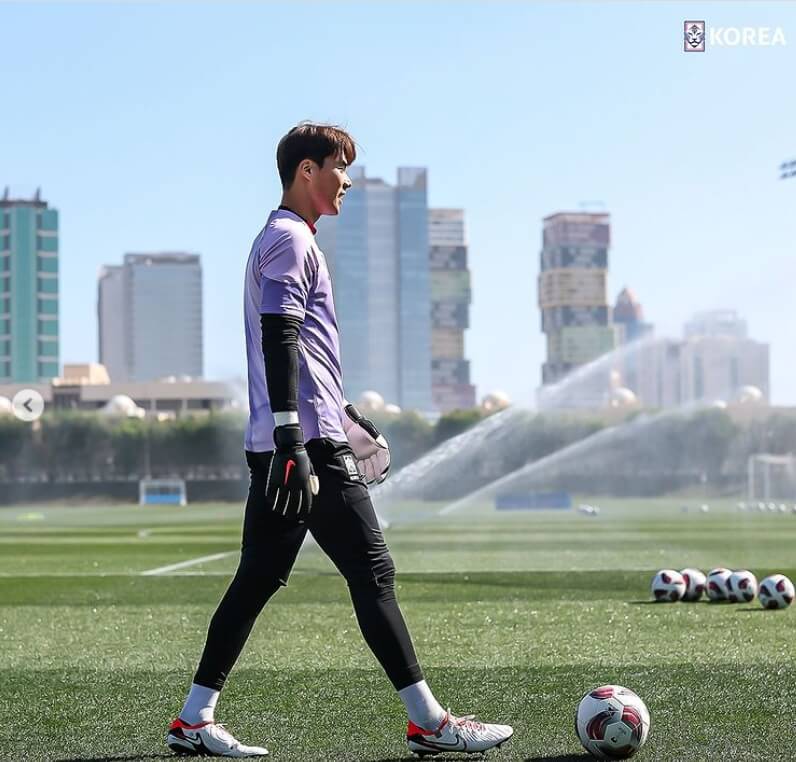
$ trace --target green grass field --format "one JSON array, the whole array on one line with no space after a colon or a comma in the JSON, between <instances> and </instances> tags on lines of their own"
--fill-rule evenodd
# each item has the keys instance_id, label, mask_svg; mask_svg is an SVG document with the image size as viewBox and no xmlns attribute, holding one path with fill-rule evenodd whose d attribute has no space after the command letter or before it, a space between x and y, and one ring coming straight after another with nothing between
<instances>
[{"instance_id":1,"label":"green grass field","mask_svg":"<svg viewBox=\"0 0 796 762\"><path fill-rule=\"evenodd\" d=\"M395 521L386 534L398 567L399 596L430 684L440 699L455 711L515 725L515 737L492 759L559 762L585 758L573 731L573 712L583 691L607 682L627 685L644 697L652 716L651 739L637 758L670 762L796 759L793 709L796 704L796 609L766 613L758 605L650 604L648 586L653 572L662 567L746 567L761 576L780 571L796 579L796 515L739 514L731 503L712 502L710 514L680 512L681 501L605 500L599 518L567 514L496 514L488 509L423 521ZM186 507L20 507L0 509L0 760L145 760L171 757L163 742L167 723L179 710L202 647L208 621L236 566L242 506L197 505ZM222 696L216 715L244 742L267 744L274 760L406 760L403 708L360 637L344 584L316 547L304 547L289 586L267 606ZM210 555L206 561L163 570Z\"/></svg>"}]
</instances>

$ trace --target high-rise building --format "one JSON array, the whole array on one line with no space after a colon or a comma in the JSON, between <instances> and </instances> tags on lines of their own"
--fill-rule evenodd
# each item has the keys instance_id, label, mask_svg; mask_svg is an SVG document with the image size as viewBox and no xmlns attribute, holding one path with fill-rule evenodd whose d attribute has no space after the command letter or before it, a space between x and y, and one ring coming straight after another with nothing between
<instances>
[{"instance_id":1,"label":"high-rise building","mask_svg":"<svg viewBox=\"0 0 796 762\"><path fill-rule=\"evenodd\" d=\"M33 199L11 199L7 188L0 202L0 383L46 383L59 374L59 308L58 212L41 199L38 190Z\"/></svg>"},{"instance_id":2,"label":"high-rise building","mask_svg":"<svg viewBox=\"0 0 796 762\"><path fill-rule=\"evenodd\" d=\"M351 167L348 172L352 181L341 214L335 217L322 217L318 224L317 240L328 259L333 278L335 302L341 335L341 348L346 396L355 400L366 390L376 390L386 400L408 409L431 411L433 407L431 387L430 288L426 170L421 168L398 168L398 184L392 186L377 178L367 178L364 167Z\"/></svg>"},{"instance_id":3,"label":"high-rise building","mask_svg":"<svg viewBox=\"0 0 796 762\"><path fill-rule=\"evenodd\" d=\"M126 328L127 310L125 306L125 269L123 265L108 265L101 267L98 280L98 320L99 360L105 367L111 379L115 381L128 381L129 373L127 355Z\"/></svg>"},{"instance_id":4,"label":"high-rise building","mask_svg":"<svg viewBox=\"0 0 796 762\"><path fill-rule=\"evenodd\" d=\"M431 334L432 390L434 405L441 412L475 407L475 388L470 382L470 366L464 355L464 332L469 326L469 305L471 300L470 275L467 265L467 249L464 224L464 212L460 209L429 209L429 236L431 279Z\"/></svg>"},{"instance_id":5,"label":"high-rise building","mask_svg":"<svg viewBox=\"0 0 796 762\"><path fill-rule=\"evenodd\" d=\"M718 400L732 401L743 397L750 386L758 389L761 401L768 401L770 393L769 366L769 345L748 338L746 323L733 310L697 314L684 326L684 338L679 340L659 339L640 346L639 350L630 355L638 372L635 377L625 377L622 382L633 391L643 406L665 408L691 403Z\"/></svg>"},{"instance_id":6,"label":"high-rise building","mask_svg":"<svg viewBox=\"0 0 796 762\"><path fill-rule=\"evenodd\" d=\"M126 254L122 266L106 266L100 271L98 289L99 357L107 369L112 382L133 381L149 381L171 376L188 376L201 379L203 372L202 272L199 255L179 253L159 253L155 254Z\"/></svg>"},{"instance_id":7,"label":"high-rise building","mask_svg":"<svg viewBox=\"0 0 796 762\"><path fill-rule=\"evenodd\" d=\"M769 345L748 338L747 323L733 310L718 310L699 313L684 325L684 339L681 351L681 386L683 402L717 399L731 400L737 398L745 386L758 388L764 401L768 401L770 393L769 370Z\"/></svg>"},{"instance_id":8,"label":"high-rise building","mask_svg":"<svg viewBox=\"0 0 796 762\"><path fill-rule=\"evenodd\" d=\"M610 321L607 294L607 275L610 229L609 214L602 213L562 212L545 217L543 223L543 246L540 257L540 272L538 280L538 297L543 330L547 338L547 359L542 368L543 385L553 384L578 367L613 349L617 340ZM606 385L596 381L595 395L602 397ZM584 400L583 405L599 404L599 400Z\"/></svg>"},{"instance_id":9,"label":"high-rise building","mask_svg":"<svg viewBox=\"0 0 796 762\"><path fill-rule=\"evenodd\" d=\"M635 394L640 405L649 408L672 408L683 404L682 375L682 360L683 342L675 339L658 338L650 342L640 343L627 354L620 370L622 376L621 383Z\"/></svg>"}]
</instances>

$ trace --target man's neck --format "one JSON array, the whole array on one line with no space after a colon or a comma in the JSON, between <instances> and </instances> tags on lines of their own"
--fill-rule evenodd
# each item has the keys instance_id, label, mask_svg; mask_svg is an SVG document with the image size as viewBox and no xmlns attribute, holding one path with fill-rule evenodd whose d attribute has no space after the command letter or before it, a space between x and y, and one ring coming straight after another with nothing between
<instances>
[{"instance_id":1,"label":"man's neck","mask_svg":"<svg viewBox=\"0 0 796 762\"><path fill-rule=\"evenodd\" d=\"M291 212L302 218L314 232L316 223L320 216L309 204L303 203L297 199L293 198L288 194L284 194L280 203L280 208Z\"/></svg>"}]
</instances>

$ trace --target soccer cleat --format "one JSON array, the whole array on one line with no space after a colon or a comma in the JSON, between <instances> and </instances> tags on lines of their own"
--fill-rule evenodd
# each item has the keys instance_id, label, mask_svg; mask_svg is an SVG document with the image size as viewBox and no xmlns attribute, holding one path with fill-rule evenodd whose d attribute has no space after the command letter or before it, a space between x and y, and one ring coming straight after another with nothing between
<instances>
[{"instance_id":1,"label":"soccer cleat","mask_svg":"<svg viewBox=\"0 0 796 762\"><path fill-rule=\"evenodd\" d=\"M461 717L455 717L448 711L442 723L436 731L423 729L411 722L408 723L407 734L407 743L409 750L421 757L445 752L478 753L492 748L499 747L513 735L513 727L506 725L488 724L475 721L472 715Z\"/></svg>"},{"instance_id":2,"label":"soccer cleat","mask_svg":"<svg viewBox=\"0 0 796 762\"><path fill-rule=\"evenodd\" d=\"M267 749L261 747L245 746L239 743L221 724L213 722L202 722L191 726L178 718L170 724L166 740L167 745L171 750L180 755L201 756L214 756L240 758L265 756L269 754Z\"/></svg>"}]
</instances>

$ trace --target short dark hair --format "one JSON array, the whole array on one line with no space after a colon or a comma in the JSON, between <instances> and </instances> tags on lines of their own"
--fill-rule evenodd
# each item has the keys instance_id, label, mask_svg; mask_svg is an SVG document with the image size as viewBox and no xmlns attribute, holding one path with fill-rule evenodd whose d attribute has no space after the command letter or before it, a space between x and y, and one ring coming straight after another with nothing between
<instances>
[{"instance_id":1,"label":"short dark hair","mask_svg":"<svg viewBox=\"0 0 796 762\"><path fill-rule=\"evenodd\" d=\"M280 141L277 148L277 165L283 189L288 189L293 182L299 163L305 159L310 159L321 167L326 158L340 153L344 155L347 164L353 163L356 158L356 143L349 133L337 126L307 122L302 122L290 130Z\"/></svg>"}]
</instances>

